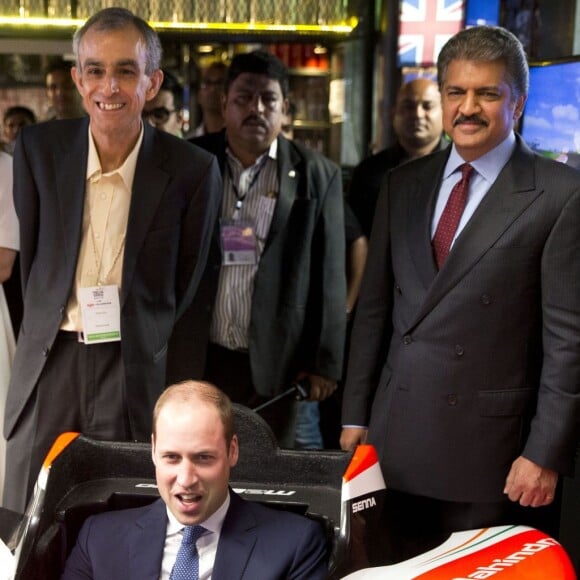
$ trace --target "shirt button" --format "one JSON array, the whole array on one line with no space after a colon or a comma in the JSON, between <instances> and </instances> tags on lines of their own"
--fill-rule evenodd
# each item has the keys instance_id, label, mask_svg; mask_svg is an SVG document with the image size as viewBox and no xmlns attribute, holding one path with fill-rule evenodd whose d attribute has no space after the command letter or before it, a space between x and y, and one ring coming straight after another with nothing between
<instances>
[{"instance_id":1,"label":"shirt button","mask_svg":"<svg viewBox=\"0 0 580 580\"><path fill-rule=\"evenodd\" d=\"M413 341L412 342L412 337L409 335L405 335L402 340L404 345L410 345Z\"/></svg>"},{"instance_id":2,"label":"shirt button","mask_svg":"<svg viewBox=\"0 0 580 580\"><path fill-rule=\"evenodd\" d=\"M48 347L44 347L46 348L43 348L42 353L44 357L48 357L50 350Z\"/></svg>"},{"instance_id":3,"label":"shirt button","mask_svg":"<svg viewBox=\"0 0 580 580\"><path fill-rule=\"evenodd\" d=\"M402 294L402 292L401 288L397 283L395 286L395 290L398 294Z\"/></svg>"},{"instance_id":4,"label":"shirt button","mask_svg":"<svg viewBox=\"0 0 580 580\"><path fill-rule=\"evenodd\" d=\"M447 397L447 404L450 406L456 406L458 402L458 398L456 394L448 394Z\"/></svg>"},{"instance_id":5,"label":"shirt button","mask_svg":"<svg viewBox=\"0 0 580 580\"><path fill-rule=\"evenodd\" d=\"M455 352L457 356L463 356L464 352L464 348L460 345L456 345L455 348Z\"/></svg>"}]
</instances>

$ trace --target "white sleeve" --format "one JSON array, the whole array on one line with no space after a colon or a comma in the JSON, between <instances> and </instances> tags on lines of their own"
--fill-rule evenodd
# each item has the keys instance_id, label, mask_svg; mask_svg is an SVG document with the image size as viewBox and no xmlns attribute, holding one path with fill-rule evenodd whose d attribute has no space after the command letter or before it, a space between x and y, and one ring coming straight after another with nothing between
<instances>
[{"instance_id":1,"label":"white sleeve","mask_svg":"<svg viewBox=\"0 0 580 580\"><path fill-rule=\"evenodd\" d=\"M12 157L4 152L0 152L0 247L7 248L15 250L19 250L19 230L18 221L14 206L13 197L13 178Z\"/></svg>"}]
</instances>

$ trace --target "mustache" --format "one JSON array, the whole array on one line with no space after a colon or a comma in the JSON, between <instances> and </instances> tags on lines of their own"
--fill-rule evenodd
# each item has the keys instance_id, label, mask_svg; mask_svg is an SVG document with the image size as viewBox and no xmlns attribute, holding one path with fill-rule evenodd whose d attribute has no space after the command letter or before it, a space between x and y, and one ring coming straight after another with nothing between
<instances>
[{"instance_id":1,"label":"mustache","mask_svg":"<svg viewBox=\"0 0 580 580\"><path fill-rule=\"evenodd\" d=\"M483 119L477 115L467 116L463 115L458 116L453 122L453 127L463 123L474 123L479 124L483 126L488 126L488 122Z\"/></svg>"},{"instance_id":2,"label":"mustache","mask_svg":"<svg viewBox=\"0 0 580 580\"><path fill-rule=\"evenodd\" d=\"M254 114L251 114L253 115L250 115L243 121L243 125L250 124L255 124L259 125L264 128L268 129L267 125L264 120L260 117Z\"/></svg>"}]
</instances>

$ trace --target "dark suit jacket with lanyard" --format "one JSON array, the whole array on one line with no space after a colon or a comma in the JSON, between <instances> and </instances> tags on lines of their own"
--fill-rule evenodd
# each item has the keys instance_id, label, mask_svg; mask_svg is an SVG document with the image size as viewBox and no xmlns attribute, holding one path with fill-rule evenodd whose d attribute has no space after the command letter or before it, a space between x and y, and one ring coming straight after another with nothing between
<instances>
[{"instance_id":1,"label":"dark suit jacket with lanyard","mask_svg":"<svg viewBox=\"0 0 580 580\"><path fill-rule=\"evenodd\" d=\"M430 240L430 224L448 152L439 152L395 169L385 180L377 208L366 271L355 321L343 411L343 425L369 425L369 441L377 446L386 481L393 489L450 501L493 502L503 499L503 486L512 462L521 454L539 465L567 475L573 470L580 411L580 175L569 167L534 155L518 137L514 153L456 241L442 269L437 273Z\"/></svg>"},{"instance_id":2,"label":"dark suit jacket with lanyard","mask_svg":"<svg viewBox=\"0 0 580 580\"><path fill-rule=\"evenodd\" d=\"M249 354L255 389L261 396L270 397L282 391L300 370L336 379L341 375L346 318L345 314L346 294L343 207L340 169L325 157L280 136L278 140L278 162L279 192L271 226L255 279L249 335ZM202 376L212 310L216 292L221 255L215 247L203 283L203 289L177 329L168 363L170 380ZM193 141L216 155L223 172L226 160L225 131L202 137Z\"/></svg>"},{"instance_id":3,"label":"dark suit jacket with lanyard","mask_svg":"<svg viewBox=\"0 0 580 580\"><path fill-rule=\"evenodd\" d=\"M121 342L131 434L135 439L148 440L151 432L151 416L154 403L165 385L165 367L167 344L175 321L189 304L195 293L206 261L210 240L222 195L221 179L215 159L204 151L145 124L143 141L136 165L125 243L121 295ZM9 437L36 385L61 324L65 308L73 286L81 239L88 150L88 118L50 122L28 127L19 138L14 162L15 202L21 229L21 264L24 301L24 313L6 407L5 436Z\"/></svg>"}]
</instances>

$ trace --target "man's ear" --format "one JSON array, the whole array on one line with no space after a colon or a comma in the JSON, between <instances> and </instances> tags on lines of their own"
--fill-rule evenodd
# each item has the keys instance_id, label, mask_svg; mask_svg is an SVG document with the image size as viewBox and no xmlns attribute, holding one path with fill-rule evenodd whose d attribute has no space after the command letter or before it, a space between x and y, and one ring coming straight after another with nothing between
<instances>
[{"instance_id":1,"label":"man's ear","mask_svg":"<svg viewBox=\"0 0 580 580\"><path fill-rule=\"evenodd\" d=\"M80 69L76 67L78 66L73 66L71 69L71 76L75 85L78 91L82 96L83 94L82 75Z\"/></svg>"},{"instance_id":2,"label":"man's ear","mask_svg":"<svg viewBox=\"0 0 580 580\"><path fill-rule=\"evenodd\" d=\"M238 439L236 435L234 435L230 443L228 457L229 455L229 465L231 469L237 464L239 456L239 446Z\"/></svg>"},{"instance_id":3,"label":"man's ear","mask_svg":"<svg viewBox=\"0 0 580 580\"><path fill-rule=\"evenodd\" d=\"M156 465L155 450L155 438L153 434L151 436L151 452L153 464Z\"/></svg>"},{"instance_id":4,"label":"man's ear","mask_svg":"<svg viewBox=\"0 0 580 580\"><path fill-rule=\"evenodd\" d=\"M514 115L513 117L515 121L519 120L523 112L525 104L527 99L527 95L520 95L516 100L516 105L514 111Z\"/></svg>"},{"instance_id":5,"label":"man's ear","mask_svg":"<svg viewBox=\"0 0 580 580\"><path fill-rule=\"evenodd\" d=\"M146 92L146 101L149 101L155 98L160 89L164 77L162 69L155 69L149 77L150 82Z\"/></svg>"}]
</instances>

